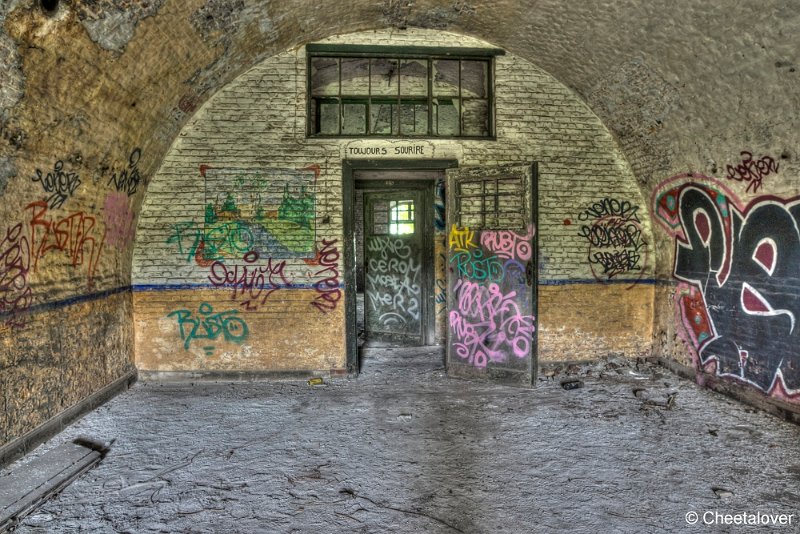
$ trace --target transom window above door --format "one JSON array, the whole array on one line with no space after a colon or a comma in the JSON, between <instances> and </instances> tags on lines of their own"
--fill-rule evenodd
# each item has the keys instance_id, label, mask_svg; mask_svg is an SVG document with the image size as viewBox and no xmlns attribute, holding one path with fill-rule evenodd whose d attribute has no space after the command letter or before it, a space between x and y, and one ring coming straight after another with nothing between
<instances>
[{"instance_id":1,"label":"transom window above door","mask_svg":"<svg viewBox=\"0 0 800 534\"><path fill-rule=\"evenodd\" d=\"M308 45L308 136L349 136L493 138L494 134L494 56L502 54L502 50L453 48Z\"/></svg>"}]
</instances>

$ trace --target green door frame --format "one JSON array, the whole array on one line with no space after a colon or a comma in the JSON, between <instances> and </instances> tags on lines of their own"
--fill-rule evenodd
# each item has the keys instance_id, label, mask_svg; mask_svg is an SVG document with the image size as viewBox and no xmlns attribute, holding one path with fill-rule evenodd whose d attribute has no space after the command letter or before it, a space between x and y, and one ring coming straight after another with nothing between
<instances>
[{"instance_id":1,"label":"green door frame","mask_svg":"<svg viewBox=\"0 0 800 534\"><path fill-rule=\"evenodd\" d=\"M342 165L344 259L346 349L346 361L348 373L352 375L357 375L359 371L358 343L356 299L356 272L355 215L354 211L355 203L355 172L363 170L443 170L458 167L458 160L343 160Z\"/></svg>"}]
</instances>

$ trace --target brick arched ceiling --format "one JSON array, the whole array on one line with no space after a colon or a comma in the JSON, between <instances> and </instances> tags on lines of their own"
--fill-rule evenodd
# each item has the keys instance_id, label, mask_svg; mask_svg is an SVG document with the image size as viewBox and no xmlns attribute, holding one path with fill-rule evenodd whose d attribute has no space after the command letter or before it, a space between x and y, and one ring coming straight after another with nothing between
<instances>
[{"instance_id":1,"label":"brick arched ceiling","mask_svg":"<svg viewBox=\"0 0 800 534\"><path fill-rule=\"evenodd\" d=\"M136 147L141 151L137 169L142 179L132 205L137 211L147 181L187 118L214 92L256 63L276 52L332 35L374 28L435 28L478 37L510 51L543 68L584 99L617 138L645 190L671 175L691 170L717 176L745 150L780 158L784 170L797 169L799 87L796 69L800 47L800 11L794 3L778 0L713 2L608 0L603 2L443 0L352 0L343 2L236 0L129 0L62 0L53 11L46 11L39 0L13 0L0 6L0 56L4 69L0 90L2 138L0 145L0 211L3 220L13 221L20 208L41 193L44 183L35 179L38 170L45 176L60 160L62 172L78 174L82 183L106 183L127 166Z\"/></svg>"}]
</instances>

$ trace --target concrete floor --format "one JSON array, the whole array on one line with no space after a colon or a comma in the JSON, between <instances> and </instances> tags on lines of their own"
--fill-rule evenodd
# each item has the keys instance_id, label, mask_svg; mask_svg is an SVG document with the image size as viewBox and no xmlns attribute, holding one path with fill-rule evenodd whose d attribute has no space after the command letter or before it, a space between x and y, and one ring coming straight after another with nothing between
<instances>
[{"instance_id":1,"label":"concrete floor","mask_svg":"<svg viewBox=\"0 0 800 534\"><path fill-rule=\"evenodd\" d=\"M689 512L794 514L793 524L775 528L779 532L800 532L800 429L682 380L657 367L613 361L580 368L585 387L566 391L557 378L543 379L534 390L522 390L445 378L439 353L432 349L368 349L363 372L357 379L342 378L312 388L303 381L256 383L140 383L66 430L40 450L80 435L115 441L110 456L26 519L17 532L287 532L489 532L754 532L753 527L687 525Z\"/></svg>"}]
</instances>

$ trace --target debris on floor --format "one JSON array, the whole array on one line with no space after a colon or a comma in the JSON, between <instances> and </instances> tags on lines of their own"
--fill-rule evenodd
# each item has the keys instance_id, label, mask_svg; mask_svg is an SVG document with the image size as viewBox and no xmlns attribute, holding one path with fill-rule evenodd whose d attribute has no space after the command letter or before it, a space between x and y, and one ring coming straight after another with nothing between
<instances>
[{"instance_id":1,"label":"debris on floor","mask_svg":"<svg viewBox=\"0 0 800 534\"><path fill-rule=\"evenodd\" d=\"M194 384L141 382L63 431L58 442L80 435L119 436L111 455L22 520L14 534L153 532L232 533L268 532L383 533L436 532L552 532L591 533L692 532L685 518L704 511L799 514L798 501L800 427L735 402L649 363L612 360L564 368L527 389L446 378L440 353L424 348L366 349L359 377L325 379L325 387L308 387L307 380ZM584 387L565 392L562 379L578 378ZM28 462L54 448L49 442L18 463ZM795 524L777 532L796 532Z\"/></svg>"}]
</instances>

